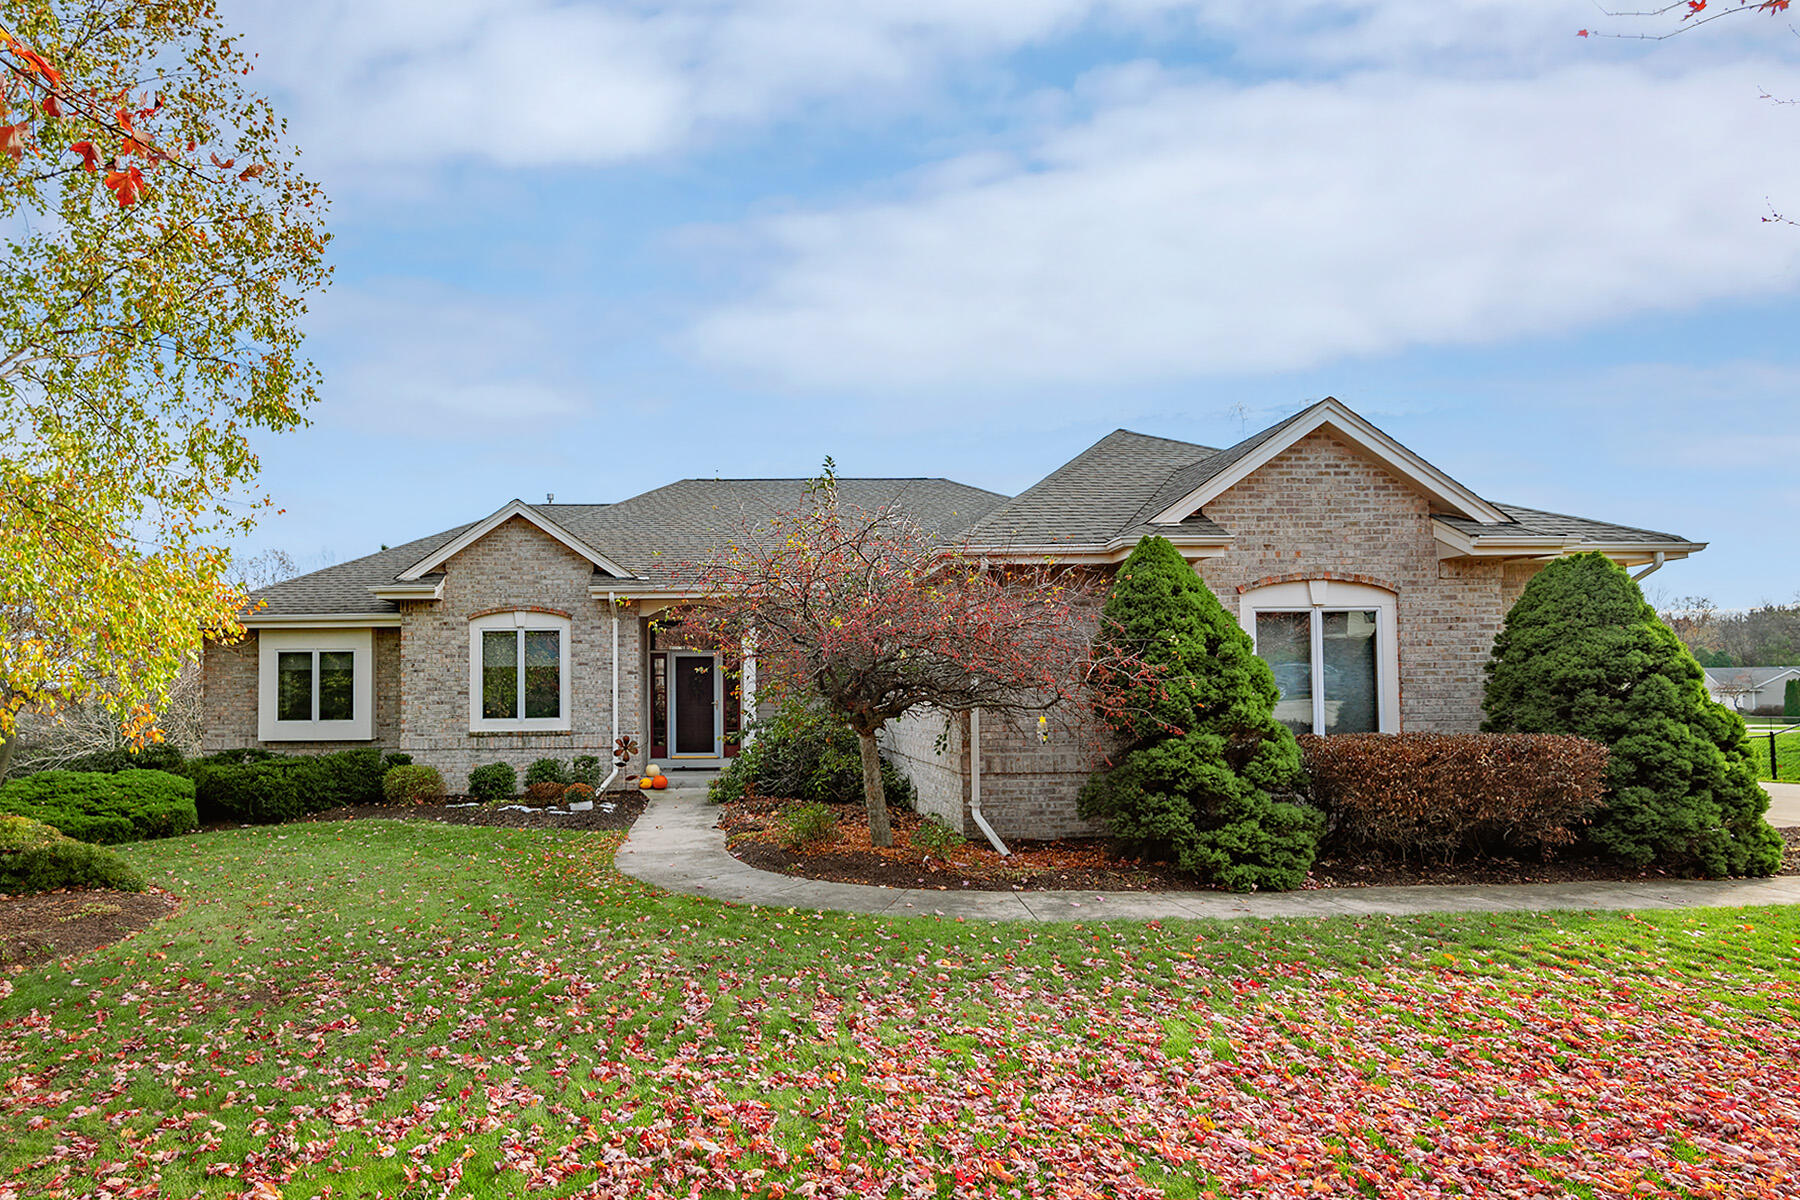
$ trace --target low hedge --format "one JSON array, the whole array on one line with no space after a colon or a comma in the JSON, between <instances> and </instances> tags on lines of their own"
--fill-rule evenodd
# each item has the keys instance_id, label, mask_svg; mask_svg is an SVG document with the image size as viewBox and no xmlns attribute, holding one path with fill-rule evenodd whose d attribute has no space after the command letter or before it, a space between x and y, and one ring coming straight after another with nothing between
<instances>
[{"instance_id":1,"label":"low hedge","mask_svg":"<svg viewBox=\"0 0 1800 1200\"><path fill-rule=\"evenodd\" d=\"M194 781L200 818L206 822L274 823L341 806L383 803L384 760L378 749L368 748L319 755L280 756L261 751L231 751L185 762L182 769Z\"/></svg>"},{"instance_id":2,"label":"low hedge","mask_svg":"<svg viewBox=\"0 0 1800 1200\"><path fill-rule=\"evenodd\" d=\"M468 794L481 801L486 802L515 797L517 790L517 776L513 767L504 761L475 767L469 773Z\"/></svg>"},{"instance_id":3,"label":"low hedge","mask_svg":"<svg viewBox=\"0 0 1800 1200\"><path fill-rule=\"evenodd\" d=\"M1569 735L1485 734L1354 734L1329 736L1303 735L1298 738L1316 802L1333 817L1332 841L1346 850L1449 861L1472 854L1527 850L1547 856L1554 848L1571 844L1603 803L1607 749L1596 741Z\"/></svg>"},{"instance_id":4,"label":"low hedge","mask_svg":"<svg viewBox=\"0 0 1800 1200\"><path fill-rule=\"evenodd\" d=\"M0 816L0 893L20 895L66 888L98 888L142 892L146 886L144 878L113 851L70 838L50 825L21 816Z\"/></svg>"},{"instance_id":5,"label":"low hedge","mask_svg":"<svg viewBox=\"0 0 1800 1200\"><path fill-rule=\"evenodd\" d=\"M445 793L444 781L435 767L408 764L396 765L388 769L383 779L382 788L385 800L391 804L419 804L442 799Z\"/></svg>"},{"instance_id":6,"label":"low hedge","mask_svg":"<svg viewBox=\"0 0 1800 1200\"><path fill-rule=\"evenodd\" d=\"M44 771L0 785L0 813L28 818L50 825L77 842L111 844L189 833L199 825L193 781L161 770L129 769L117 772Z\"/></svg>"}]
</instances>

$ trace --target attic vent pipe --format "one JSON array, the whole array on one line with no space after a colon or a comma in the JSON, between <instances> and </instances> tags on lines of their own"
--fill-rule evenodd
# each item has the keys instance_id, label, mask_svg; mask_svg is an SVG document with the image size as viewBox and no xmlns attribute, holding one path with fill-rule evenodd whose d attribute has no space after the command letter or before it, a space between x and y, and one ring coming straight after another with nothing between
<instances>
[{"instance_id":1,"label":"attic vent pipe","mask_svg":"<svg viewBox=\"0 0 1800 1200\"><path fill-rule=\"evenodd\" d=\"M554 504L554 494L546 492L546 504Z\"/></svg>"}]
</instances>

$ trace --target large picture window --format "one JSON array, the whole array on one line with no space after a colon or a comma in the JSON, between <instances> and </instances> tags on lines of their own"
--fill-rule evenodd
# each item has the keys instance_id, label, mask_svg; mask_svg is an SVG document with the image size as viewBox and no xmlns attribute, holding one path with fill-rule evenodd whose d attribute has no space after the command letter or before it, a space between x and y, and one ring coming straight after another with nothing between
<instances>
[{"instance_id":1,"label":"large picture window","mask_svg":"<svg viewBox=\"0 0 1800 1200\"><path fill-rule=\"evenodd\" d=\"M471 623L471 728L478 731L558 731L568 729L568 659L569 621L559 616L526 611L488 615Z\"/></svg>"},{"instance_id":2,"label":"large picture window","mask_svg":"<svg viewBox=\"0 0 1800 1200\"><path fill-rule=\"evenodd\" d=\"M259 631L259 739L267 741L337 741L370 740L373 736L373 633L369 629L266 630Z\"/></svg>"},{"instance_id":3,"label":"large picture window","mask_svg":"<svg viewBox=\"0 0 1800 1200\"><path fill-rule=\"evenodd\" d=\"M1393 732L1398 729L1397 649L1393 633L1396 607L1392 592L1366 585L1316 580L1273 585L1244 594L1241 619L1253 638L1257 652L1270 666L1280 693L1275 716L1297 733Z\"/></svg>"}]
</instances>

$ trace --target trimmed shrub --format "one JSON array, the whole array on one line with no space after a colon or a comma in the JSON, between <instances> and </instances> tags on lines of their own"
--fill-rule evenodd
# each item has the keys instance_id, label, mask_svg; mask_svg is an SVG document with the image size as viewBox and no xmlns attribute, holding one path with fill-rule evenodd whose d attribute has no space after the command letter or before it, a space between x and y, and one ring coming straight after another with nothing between
<instances>
[{"instance_id":1,"label":"trimmed shrub","mask_svg":"<svg viewBox=\"0 0 1800 1200\"><path fill-rule=\"evenodd\" d=\"M568 778L573 783L586 785L591 789L597 788L604 778L600 757L592 755L579 755L574 758Z\"/></svg>"},{"instance_id":2,"label":"trimmed shrub","mask_svg":"<svg viewBox=\"0 0 1800 1200\"><path fill-rule=\"evenodd\" d=\"M528 766L524 779L527 789L536 784L545 783L565 784L571 781L567 769L561 760L546 757L535 760Z\"/></svg>"},{"instance_id":3,"label":"trimmed shrub","mask_svg":"<svg viewBox=\"0 0 1800 1200\"><path fill-rule=\"evenodd\" d=\"M399 766L412 765L414 760L410 754L399 752L391 752L383 755L382 760L385 782L385 771L390 770L394 767Z\"/></svg>"},{"instance_id":4,"label":"trimmed shrub","mask_svg":"<svg viewBox=\"0 0 1800 1200\"><path fill-rule=\"evenodd\" d=\"M280 756L263 751L230 751L184 763L182 772L193 780L201 820L208 822L275 823L338 807L383 803L383 758L373 747L329 754Z\"/></svg>"},{"instance_id":5,"label":"trimmed shrub","mask_svg":"<svg viewBox=\"0 0 1800 1200\"><path fill-rule=\"evenodd\" d=\"M1483 734L1354 734L1323 737L1308 734L1298 739L1315 798L1334 819L1333 841L1349 850L1450 861L1472 853L1527 849L1544 855L1578 840L1579 832L1603 804L1606 747L1588 739L1565 735Z\"/></svg>"},{"instance_id":6,"label":"trimmed shrub","mask_svg":"<svg viewBox=\"0 0 1800 1200\"><path fill-rule=\"evenodd\" d=\"M1678 870L1711 876L1772 874L1781 864L1783 842L1763 818L1769 799L1759 786L1745 726L1740 716L1706 697L1701 667L1672 631L1662 624L1623 569L1596 552L1552 561L1529 582L1507 617L1487 668L1484 731L1567 734L1586 736L1608 746L1606 806L1589 829L1589 840L1607 853L1636 866L1658 861Z\"/></svg>"},{"instance_id":7,"label":"trimmed shrub","mask_svg":"<svg viewBox=\"0 0 1800 1200\"><path fill-rule=\"evenodd\" d=\"M384 799L390 804L421 804L443 798L445 791L443 779L436 768L424 765L402 764L389 769L383 779L382 788Z\"/></svg>"},{"instance_id":8,"label":"trimmed shrub","mask_svg":"<svg viewBox=\"0 0 1800 1200\"><path fill-rule=\"evenodd\" d=\"M754 796L832 804L864 802L860 745L856 734L842 719L821 705L803 698L791 698L767 719L756 723L750 741L709 787L709 799L719 804ZM883 786L888 805L912 809L917 799L912 782L884 755L881 760Z\"/></svg>"},{"instance_id":9,"label":"trimmed shrub","mask_svg":"<svg viewBox=\"0 0 1800 1200\"><path fill-rule=\"evenodd\" d=\"M570 785L552 780L540 780L526 785L525 798L535 804L548 804L558 801Z\"/></svg>"},{"instance_id":10,"label":"trimmed shrub","mask_svg":"<svg viewBox=\"0 0 1800 1200\"><path fill-rule=\"evenodd\" d=\"M1095 642L1101 660L1133 655L1156 669L1156 680L1138 690L1126 712L1096 706L1124 743L1114 768L1093 775L1079 794L1081 815L1107 820L1116 836L1149 856L1170 860L1180 869L1232 890L1293 889L1303 882L1314 860L1325 819L1316 809L1278 797L1295 794L1303 776L1294 734L1272 716L1278 694L1270 668L1254 654L1250 639L1170 542L1146 536L1118 569ZM1101 686L1123 691L1127 684L1102 678Z\"/></svg>"},{"instance_id":11,"label":"trimmed shrub","mask_svg":"<svg viewBox=\"0 0 1800 1200\"><path fill-rule=\"evenodd\" d=\"M512 798L517 794L517 778L514 768L504 761L473 768L469 773L468 794L477 799L486 802Z\"/></svg>"},{"instance_id":12,"label":"trimmed shrub","mask_svg":"<svg viewBox=\"0 0 1800 1200\"><path fill-rule=\"evenodd\" d=\"M19 816L0 816L0 894L21 895L63 888L105 888L114 890L141 892L147 887L142 876L113 851L72 839L46 824Z\"/></svg>"},{"instance_id":13,"label":"trimmed shrub","mask_svg":"<svg viewBox=\"0 0 1800 1200\"><path fill-rule=\"evenodd\" d=\"M836 834L836 816L831 807L821 802L805 801L791 803L783 807L777 818L782 842L789 848L831 840Z\"/></svg>"},{"instance_id":14,"label":"trimmed shrub","mask_svg":"<svg viewBox=\"0 0 1800 1200\"><path fill-rule=\"evenodd\" d=\"M167 743L151 743L135 749L121 748L94 752L74 758L51 769L72 772L93 772L116 773L127 770L136 769L178 772L183 761L179 748Z\"/></svg>"},{"instance_id":15,"label":"trimmed shrub","mask_svg":"<svg viewBox=\"0 0 1800 1200\"><path fill-rule=\"evenodd\" d=\"M57 771L42 772L0 785L0 813L26 817L48 824L79 842L110 844L177 835L194 831L198 824L194 784L186 778L158 770L130 769L114 773Z\"/></svg>"},{"instance_id":16,"label":"trimmed shrub","mask_svg":"<svg viewBox=\"0 0 1800 1200\"><path fill-rule=\"evenodd\" d=\"M940 853L965 844L967 839L940 817L934 815L923 821L913 834L910 840L912 846L923 851Z\"/></svg>"}]
</instances>

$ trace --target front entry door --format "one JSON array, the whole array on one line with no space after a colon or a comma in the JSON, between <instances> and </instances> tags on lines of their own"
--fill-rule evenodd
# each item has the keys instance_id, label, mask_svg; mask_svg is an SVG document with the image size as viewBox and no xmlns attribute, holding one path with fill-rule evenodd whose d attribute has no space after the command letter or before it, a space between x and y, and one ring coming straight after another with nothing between
<instances>
[{"instance_id":1,"label":"front entry door","mask_svg":"<svg viewBox=\"0 0 1800 1200\"><path fill-rule=\"evenodd\" d=\"M719 689L721 681L715 658L710 655L673 653L671 657L670 716L670 745L673 756L698 756L715 757L721 754Z\"/></svg>"}]
</instances>

